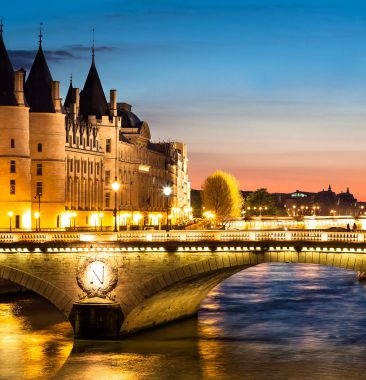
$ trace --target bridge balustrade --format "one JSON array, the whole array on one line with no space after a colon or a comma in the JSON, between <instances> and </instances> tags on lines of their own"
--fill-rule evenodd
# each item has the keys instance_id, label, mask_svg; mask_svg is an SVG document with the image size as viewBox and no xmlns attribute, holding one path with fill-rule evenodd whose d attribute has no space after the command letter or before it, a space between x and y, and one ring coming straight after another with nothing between
<instances>
[{"instance_id":1,"label":"bridge balustrade","mask_svg":"<svg viewBox=\"0 0 366 380\"><path fill-rule=\"evenodd\" d=\"M96 241L109 241L132 242L142 241L149 242L154 242L185 241L189 242L208 241L313 241L317 241L348 242L352 243L359 242L365 242L365 232L332 232L318 230L294 231L255 231L251 230L239 231L223 231L174 230L170 231L129 231L116 233L102 232L26 232L0 233L0 243L27 242L41 243L53 241L63 242Z\"/></svg>"},{"instance_id":2,"label":"bridge balustrade","mask_svg":"<svg viewBox=\"0 0 366 380\"><path fill-rule=\"evenodd\" d=\"M5 243L13 242L14 240L14 235L9 233L10 234L0 234L0 242L7 242Z\"/></svg>"}]
</instances>

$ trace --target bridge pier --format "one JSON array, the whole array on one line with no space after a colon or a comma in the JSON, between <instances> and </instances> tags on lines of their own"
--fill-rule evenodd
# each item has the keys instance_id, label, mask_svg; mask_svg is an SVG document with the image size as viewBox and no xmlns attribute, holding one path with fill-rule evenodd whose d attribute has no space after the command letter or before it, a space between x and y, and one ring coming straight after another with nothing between
<instances>
[{"instance_id":1,"label":"bridge pier","mask_svg":"<svg viewBox=\"0 0 366 380\"><path fill-rule=\"evenodd\" d=\"M118 303L110 302L105 303L89 302L74 302L69 318L73 328L75 338L86 339L113 339L118 338L123 319L122 309Z\"/></svg>"}]
</instances>

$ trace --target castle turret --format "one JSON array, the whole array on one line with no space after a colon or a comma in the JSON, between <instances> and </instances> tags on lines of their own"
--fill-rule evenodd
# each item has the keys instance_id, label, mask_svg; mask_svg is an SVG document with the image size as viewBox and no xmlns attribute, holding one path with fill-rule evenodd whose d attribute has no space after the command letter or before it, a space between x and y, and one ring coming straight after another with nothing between
<instances>
[{"instance_id":1,"label":"castle turret","mask_svg":"<svg viewBox=\"0 0 366 380\"><path fill-rule=\"evenodd\" d=\"M80 114L85 120L90 116L94 116L98 119L102 119L103 116L109 116L109 112L108 105L101 83L98 72L95 65L94 48L93 49L92 63L83 89L80 93Z\"/></svg>"},{"instance_id":2,"label":"castle turret","mask_svg":"<svg viewBox=\"0 0 366 380\"><path fill-rule=\"evenodd\" d=\"M53 81L42 47L42 36L40 32L39 48L25 84L25 95L30 108L30 151L32 160L31 169L32 182L31 189L33 205L33 227L42 227L42 225L53 228L60 226L61 215L65 208L65 117L62 112L61 101L59 93L59 82Z\"/></svg>"},{"instance_id":3,"label":"castle turret","mask_svg":"<svg viewBox=\"0 0 366 380\"><path fill-rule=\"evenodd\" d=\"M31 221L30 166L31 164L29 146L29 108L24 106L23 95L23 71L18 71L16 75L16 82L14 79L14 71L4 44L3 38L2 23L0 26L0 137L0 187L2 190L0 193L0 228L31 228Z\"/></svg>"}]
</instances>

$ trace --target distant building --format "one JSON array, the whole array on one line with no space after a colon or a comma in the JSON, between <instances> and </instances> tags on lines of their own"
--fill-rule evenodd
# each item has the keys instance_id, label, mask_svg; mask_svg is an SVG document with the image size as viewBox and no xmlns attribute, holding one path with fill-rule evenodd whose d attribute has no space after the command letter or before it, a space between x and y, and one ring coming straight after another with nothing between
<instances>
[{"instance_id":1,"label":"distant building","mask_svg":"<svg viewBox=\"0 0 366 380\"><path fill-rule=\"evenodd\" d=\"M61 228L77 226L102 227L113 223L113 208L117 210L118 225L122 227L139 226L146 224L157 225L165 223L168 206L174 223L190 218L190 185L188 177L188 161L186 144L178 142L152 142L148 123L139 119L132 111L131 106L125 103L118 103L116 90L111 90L109 102L107 102L95 63L94 47L91 66L82 92L71 83L63 105L59 92L59 82L53 80L43 52L41 42L30 72L26 79L24 69L14 72L0 32L0 187L0 229L11 227L23 229L34 228ZM162 190L165 185L173 189L168 204ZM121 186L116 192L112 187L114 181Z\"/></svg>"},{"instance_id":2,"label":"distant building","mask_svg":"<svg viewBox=\"0 0 366 380\"><path fill-rule=\"evenodd\" d=\"M278 203L279 206L285 208L289 216L314 215L335 215L346 215L357 216L362 210L362 206L350 192L348 187L347 191L336 194L329 185L327 190L323 190L319 192L309 192L297 190L292 193L274 193L273 195Z\"/></svg>"}]
</instances>

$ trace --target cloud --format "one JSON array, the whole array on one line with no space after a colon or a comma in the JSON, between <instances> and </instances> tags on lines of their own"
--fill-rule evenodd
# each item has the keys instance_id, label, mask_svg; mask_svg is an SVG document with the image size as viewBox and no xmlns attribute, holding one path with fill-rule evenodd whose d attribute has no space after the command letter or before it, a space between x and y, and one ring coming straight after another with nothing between
<instances>
[{"instance_id":1,"label":"cloud","mask_svg":"<svg viewBox=\"0 0 366 380\"><path fill-rule=\"evenodd\" d=\"M44 50L45 55L48 62L55 62L57 63L65 61L74 60L84 59L86 52L90 52L91 48L87 46L83 45L66 45L64 49L48 50ZM32 64L37 53L37 50L9 50L8 52L14 68L23 68L27 70L31 68ZM100 46L95 48L95 52L104 52L116 50L116 47L106 46Z\"/></svg>"}]
</instances>

